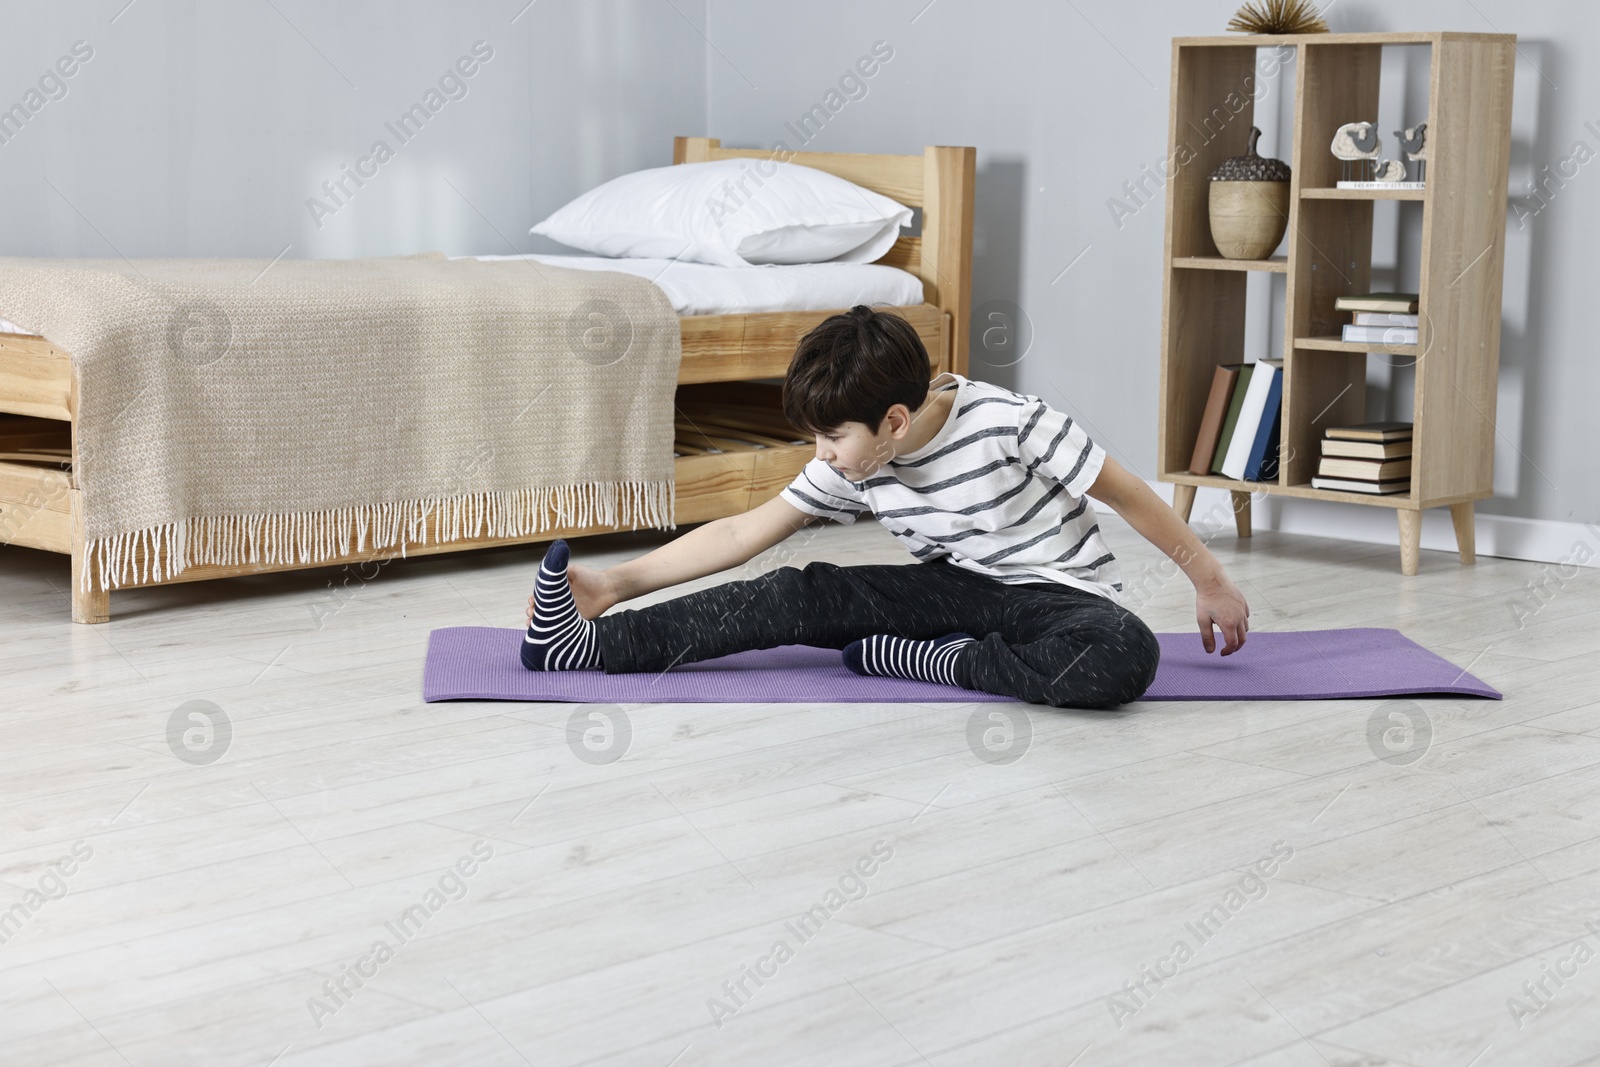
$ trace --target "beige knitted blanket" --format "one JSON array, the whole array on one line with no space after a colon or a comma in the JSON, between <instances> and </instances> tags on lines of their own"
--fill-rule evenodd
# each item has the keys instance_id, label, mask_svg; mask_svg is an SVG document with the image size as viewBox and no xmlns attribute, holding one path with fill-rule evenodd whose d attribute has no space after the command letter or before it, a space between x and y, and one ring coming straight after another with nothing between
<instances>
[{"instance_id":1,"label":"beige knitted blanket","mask_svg":"<svg viewBox=\"0 0 1600 1067\"><path fill-rule=\"evenodd\" d=\"M673 410L680 355L678 318L659 288L635 276L561 269L523 261L453 260L432 254L350 260L63 260L0 258L0 316L40 334L72 357L78 401L76 481L83 494L86 547L105 588L172 577L199 564L311 563L435 539L520 537L565 525L613 524L667 528L673 524Z\"/></svg>"}]
</instances>

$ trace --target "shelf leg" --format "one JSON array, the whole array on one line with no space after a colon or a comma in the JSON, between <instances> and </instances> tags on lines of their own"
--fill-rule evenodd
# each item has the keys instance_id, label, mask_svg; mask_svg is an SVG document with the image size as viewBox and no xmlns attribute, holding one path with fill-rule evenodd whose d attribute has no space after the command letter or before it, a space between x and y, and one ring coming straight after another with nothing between
<instances>
[{"instance_id":1,"label":"shelf leg","mask_svg":"<svg viewBox=\"0 0 1600 1067\"><path fill-rule=\"evenodd\" d=\"M1401 508L1396 511L1398 519L1402 575L1413 576L1418 572L1420 550L1421 510Z\"/></svg>"},{"instance_id":2,"label":"shelf leg","mask_svg":"<svg viewBox=\"0 0 1600 1067\"><path fill-rule=\"evenodd\" d=\"M1476 564L1474 502L1467 501L1451 505L1450 507L1461 563L1465 565Z\"/></svg>"},{"instance_id":3,"label":"shelf leg","mask_svg":"<svg viewBox=\"0 0 1600 1067\"><path fill-rule=\"evenodd\" d=\"M1197 490L1196 486L1181 484L1174 484L1172 507L1185 524L1189 522L1193 504Z\"/></svg>"},{"instance_id":4,"label":"shelf leg","mask_svg":"<svg viewBox=\"0 0 1600 1067\"><path fill-rule=\"evenodd\" d=\"M1250 492L1230 491L1232 507L1235 515L1237 536L1242 539L1251 537L1251 496Z\"/></svg>"},{"instance_id":5,"label":"shelf leg","mask_svg":"<svg viewBox=\"0 0 1600 1067\"><path fill-rule=\"evenodd\" d=\"M104 587L97 569L84 551L85 537L80 490L73 490L70 494L72 522L72 546L70 576L71 584L71 613L73 622L88 624L109 622L109 591ZM81 588L85 567L91 569L91 589L86 592Z\"/></svg>"}]
</instances>

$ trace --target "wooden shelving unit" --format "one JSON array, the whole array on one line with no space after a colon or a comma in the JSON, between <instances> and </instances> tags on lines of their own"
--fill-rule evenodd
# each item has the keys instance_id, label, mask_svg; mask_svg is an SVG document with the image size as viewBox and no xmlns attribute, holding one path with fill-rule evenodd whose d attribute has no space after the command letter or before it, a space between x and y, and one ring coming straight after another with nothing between
<instances>
[{"instance_id":1,"label":"wooden shelving unit","mask_svg":"<svg viewBox=\"0 0 1600 1067\"><path fill-rule=\"evenodd\" d=\"M1515 37L1506 35L1436 32L1175 38L1168 152L1176 167L1168 180L1157 477L1175 485L1174 506L1187 521L1197 488L1210 485L1231 491L1239 537L1250 536L1250 495L1264 493L1396 508L1403 574L1417 573L1422 509L1450 506L1462 563L1474 562L1473 501L1491 496ZM1282 430L1278 479L1265 483L1190 474L1186 471L1215 367L1242 358L1247 271L1282 272L1286 277ZM1224 261L1210 237L1208 214L1209 174L1226 158L1244 153L1252 123L1257 48L1287 46L1295 49L1291 188L1286 256L1247 261ZM1386 45L1428 45L1430 52L1427 188L1422 190L1339 190L1339 164L1328 148L1339 125L1377 117L1381 50ZM1366 421L1366 362L1369 351L1415 359L1411 489L1407 494L1375 496L1310 488L1324 427ZM1420 335L1417 345L1380 346L1344 343L1338 336L1349 316L1334 310L1336 297L1370 291L1374 203L1380 199L1421 203Z\"/></svg>"}]
</instances>

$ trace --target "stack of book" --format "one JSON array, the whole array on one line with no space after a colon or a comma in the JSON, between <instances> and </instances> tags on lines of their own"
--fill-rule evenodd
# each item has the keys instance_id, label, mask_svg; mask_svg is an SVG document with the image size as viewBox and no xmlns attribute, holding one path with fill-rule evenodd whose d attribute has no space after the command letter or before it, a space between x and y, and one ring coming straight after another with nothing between
<instances>
[{"instance_id":1,"label":"stack of book","mask_svg":"<svg viewBox=\"0 0 1600 1067\"><path fill-rule=\"evenodd\" d=\"M1376 422L1352 426L1328 428L1322 441L1318 470L1311 483L1313 488L1376 494L1404 493L1409 491L1412 447L1412 423Z\"/></svg>"},{"instance_id":2,"label":"stack of book","mask_svg":"<svg viewBox=\"0 0 1600 1067\"><path fill-rule=\"evenodd\" d=\"M1191 458L1189 472L1197 475L1218 474L1231 478L1252 481L1275 481L1278 476L1278 451L1281 428L1282 360L1262 360L1252 363L1217 366Z\"/></svg>"},{"instance_id":3,"label":"stack of book","mask_svg":"<svg viewBox=\"0 0 1600 1067\"><path fill-rule=\"evenodd\" d=\"M1343 327L1341 340L1348 342L1388 345L1416 344L1418 340L1418 295L1403 293L1371 293L1339 297L1335 304L1336 310L1353 312L1353 322Z\"/></svg>"}]
</instances>

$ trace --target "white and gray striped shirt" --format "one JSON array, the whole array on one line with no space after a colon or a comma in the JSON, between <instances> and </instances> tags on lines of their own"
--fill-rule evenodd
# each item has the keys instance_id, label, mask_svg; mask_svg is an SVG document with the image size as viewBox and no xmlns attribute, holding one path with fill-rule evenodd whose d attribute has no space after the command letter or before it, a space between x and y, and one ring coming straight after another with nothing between
<instances>
[{"instance_id":1,"label":"white and gray striped shirt","mask_svg":"<svg viewBox=\"0 0 1600 1067\"><path fill-rule=\"evenodd\" d=\"M788 503L809 514L851 524L860 515L872 514L922 562L947 555L951 563L1009 584L1050 581L1081 588L1118 601L1122 587L1118 565L1101 536L1095 512L1085 494L1100 472L1106 453L1069 417L1038 398L946 372L933 382L934 391L958 390L944 426L924 447L895 457L863 482L851 482L820 458L814 458L781 494Z\"/></svg>"}]
</instances>

